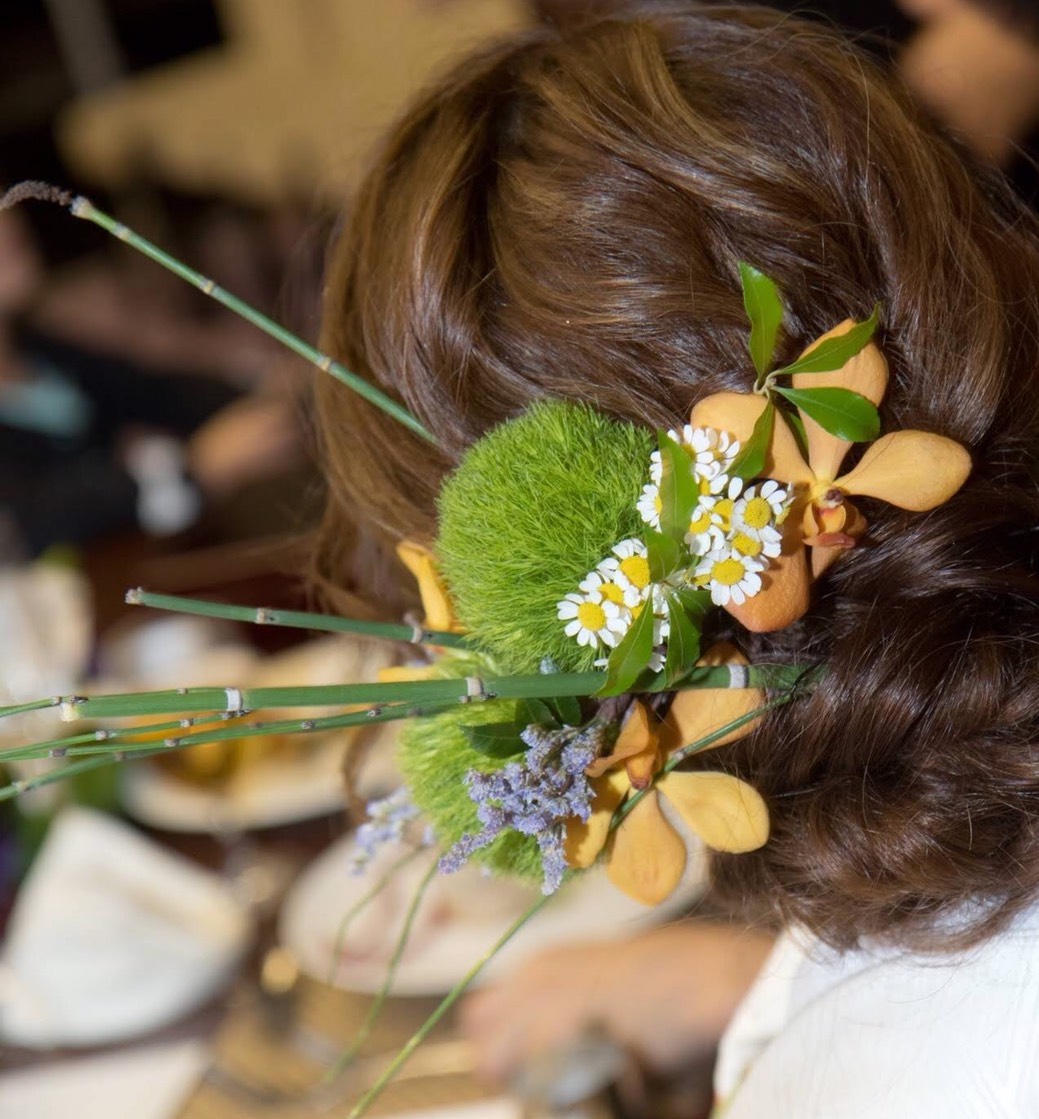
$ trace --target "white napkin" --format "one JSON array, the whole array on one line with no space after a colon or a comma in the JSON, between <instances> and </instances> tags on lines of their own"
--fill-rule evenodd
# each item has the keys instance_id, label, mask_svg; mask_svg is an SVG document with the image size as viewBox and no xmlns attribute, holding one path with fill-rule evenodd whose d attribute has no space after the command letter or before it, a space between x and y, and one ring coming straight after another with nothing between
<instances>
[{"instance_id":1,"label":"white napkin","mask_svg":"<svg viewBox=\"0 0 1039 1119\"><path fill-rule=\"evenodd\" d=\"M0 957L0 1036L10 1043L33 1047L104 1044L137 1036L172 1022L200 1006L225 982L248 942L249 922L245 911L218 877L166 851L118 821L94 811L70 807L53 824L17 900Z\"/></svg>"},{"instance_id":2,"label":"white napkin","mask_svg":"<svg viewBox=\"0 0 1039 1119\"><path fill-rule=\"evenodd\" d=\"M499 1098L479 1102L467 1105L456 1105L449 1108L441 1108L396 1114L393 1119L522 1119L522 1110L519 1104L509 1099ZM2 1110L0 1110L0 1119L6 1119Z\"/></svg>"},{"instance_id":3,"label":"white napkin","mask_svg":"<svg viewBox=\"0 0 1039 1119\"><path fill-rule=\"evenodd\" d=\"M46 1064L41 1067L0 1075L0 1119L128 1119L171 1119L178 1114L207 1067L209 1056L205 1045L196 1040L135 1048L126 1052Z\"/></svg>"}]
</instances>

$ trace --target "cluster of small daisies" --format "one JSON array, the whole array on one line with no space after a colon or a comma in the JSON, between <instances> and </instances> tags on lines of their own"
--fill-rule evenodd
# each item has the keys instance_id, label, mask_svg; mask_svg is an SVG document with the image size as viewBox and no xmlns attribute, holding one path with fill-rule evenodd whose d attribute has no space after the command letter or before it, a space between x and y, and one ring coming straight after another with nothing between
<instances>
[{"instance_id":1,"label":"cluster of small daisies","mask_svg":"<svg viewBox=\"0 0 1039 1119\"><path fill-rule=\"evenodd\" d=\"M671 430L668 435L686 451L700 491L684 540L688 562L664 584L652 583L646 545L636 537L620 542L579 585L578 592L567 594L557 607L558 618L565 623L564 632L583 646L614 649L647 605L655 612L653 669L660 668L669 631L666 594L680 586L709 589L715 605L740 604L762 590L761 574L781 551L781 527L789 505L788 492L772 478L752 485L729 473L741 445L726 432L686 425L680 433ZM662 462L659 451L653 453L650 464L650 483L645 486L636 506L644 522L655 530L660 530Z\"/></svg>"}]
</instances>

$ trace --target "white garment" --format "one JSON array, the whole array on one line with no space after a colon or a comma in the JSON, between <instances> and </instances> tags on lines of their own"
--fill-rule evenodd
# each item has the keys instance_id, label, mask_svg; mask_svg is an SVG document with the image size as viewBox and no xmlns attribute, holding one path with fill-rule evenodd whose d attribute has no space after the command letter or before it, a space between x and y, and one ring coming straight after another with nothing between
<instances>
[{"instance_id":1,"label":"white garment","mask_svg":"<svg viewBox=\"0 0 1039 1119\"><path fill-rule=\"evenodd\" d=\"M723 1037L714 1083L725 1119L1039 1119L1039 912L1036 908L1007 931L974 950L954 956L922 956L886 949L864 949L840 956L802 934L784 933Z\"/></svg>"}]
</instances>

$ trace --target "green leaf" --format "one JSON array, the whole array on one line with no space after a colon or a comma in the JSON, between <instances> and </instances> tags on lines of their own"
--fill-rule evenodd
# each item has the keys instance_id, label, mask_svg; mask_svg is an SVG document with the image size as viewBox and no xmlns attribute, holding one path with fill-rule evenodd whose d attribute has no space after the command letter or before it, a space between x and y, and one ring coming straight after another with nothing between
<instances>
[{"instance_id":1,"label":"green leaf","mask_svg":"<svg viewBox=\"0 0 1039 1119\"><path fill-rule=\"evenodd\" d=\"M880 429L880 419L875 405L862 395L843 388L829 387L803 390L776 386L775 390L792 403L827 431L839 438L855 442L864 442L876 439Z\"/></svg>"},{"instance_id":2,"label":"green leaf","mask_svg":"<svg viewBox=\"0 0 1039 1119\"><path fill-rule=\"evenodd\" d=\"M670 686L683 677L695 664L700 654L701 633L698 625L687 612L680 597L672 594L668 600L670 627L667 645L667 656L664 670L667 685Z\"/></svg>"},{"instance_id":3,"label":"green leaf","mask_svg":"<svg viewBox=\"0 0 1039 1119\"><path fill-rule=\"evenodd\" d=\"M643 531L642 536L647 549L647 557L650 569L650 577L653 582L661 582L677 568L681 559L681 547L679 541L673 537L656 532L647 527Z\"/></svg>"},{"instance_id":4,"label":"green leaf","mask_svg":"<svg viewBox=\"0 0 1039 1119\"><path fill-rule=\"evenodd\" d=\"M791 429L803 459L807 462L809 457L807 435L802 418L796 410L783 408L780 412L781 415Z\"/></svg>"},{"instance_id":5,"label":"green leaf","mask_svg":"<svg viewBox=\"0 0 1039 1119\"><path fill-rule=\"evenodd\" d=\"M663 533L678 541L682 540L688 531L691 516L700 496L691 458L679 444L665 433L661 432L659 438L660 451L662 463L662 475L659 490L662 505L661 512L661 528Z\"/></svg>"},{"instance_id":6,"label":"green leaf","mask_svg":"<svg viewBox=\"0 0 1039 1119\"><path fill-rule=\"evenodd\" d=\"M622 640L610 655L607 667L607 680L597 695L604 696L618 695L628 690L647 666L653 651L654 616L651 601L647 603Z\"/></svg>"},{"instance_id":7,"label":"green leaf","mask_svg":"<svg viewBox=\"0 0 1039 1119\"><path fill-rule=\"evenodd\" d=\"M709 589L686 586L672 592L670 597L678 600L686 614L691 618L698 628L702 628L701 624L705 616L712 608L711 595Z\"/></svg>"},{"instance_id":8,"label":"green leaf","mask_svg":"<svg viewBox=\"0 0 1039 1119\"><path fill-rule=\"evenodd\" d=\"M522 728L532 724L553 727L557 725L556 717L547 701L536 698L527 698L518 702L514 722Z\"/></svg>"},{"instance_id":9,"label":"green leaf","mask_svg":"<svg viewBox=\"0 0 1039 1119\"><path fill-rule=\"evenodd\" d=\"M544 701L551 709L559 725L574 727L583 725L584 717L580 702L577 697L564 696Z\"/></svg>"},{"instance_id":10,"label":"green leaf","mask_svg":"<svg viewBox=\"0 0 1039 1119\"><path fill-rule=\"evenodd\" d=\"M772 377L800 373L832 372L840 369L863 349L872 338L879 321L880 307L879 303L874 306L872 314L867 320L857 323L848 331L840 336L829 339L819 345L808 354L788 366L773 372Z\"/></svg>"},{"instance_id":11,"label":"green leaf","mask_svg":"<svg viewBox=\"0 0 1039 1119\"><path fill-rule=\"evenodd\" d=\"M775 416L774 404L768 403L755 423L751 436L742 447L730 469L730 473L744 479L751 479L763 474L773 432Z\"/></svg>"},{"instance_id":12,"label":"green leaf","mask_svg":"<svg viewBox=\"0 0 1039 1119\"><path fill-rule=\"evenodd\" d=\"M759 377L763 377L772 361L779 327L783 317L783 307L776 285L767 275L745 262L739 262L739 270L745 308L751 325L748 347L751 358Z\"/></svg>"},{"instance_id":13,"label":"green leaf","mask_svg":"<svg viewBox=\"0 0 1039 1119\"><path fill-rule=\"evenodd\" d=\"M526 724L513 722L464 726L461 728L473 749L488 758L504 759L520 755L528 749L519 736Z\"/></svg>"}]
</instances>

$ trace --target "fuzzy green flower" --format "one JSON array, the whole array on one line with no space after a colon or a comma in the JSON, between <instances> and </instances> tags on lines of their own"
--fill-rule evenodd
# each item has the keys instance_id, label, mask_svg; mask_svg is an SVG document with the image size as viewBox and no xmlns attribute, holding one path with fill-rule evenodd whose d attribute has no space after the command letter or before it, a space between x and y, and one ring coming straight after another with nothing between
<instances>
[{"instance_id":1,"label":"fuzzy green flower","mask_svg":"<svg viewBox=\"0 0 1039 1119\"><path fill-rule=\"evenodd\" d=\"M547 655L563 670L578 671L590 669L597 653L566 636L557 616L557 606L621 539L638 535L641 523L637 505L654 440L650 430L610 419L583 405L549 400L493 430L471 448L456 471L445 481L440 500L440 534L435 548L460 618L472 640L515 672L534 672Z\"/></svg>"}]
</instances>

